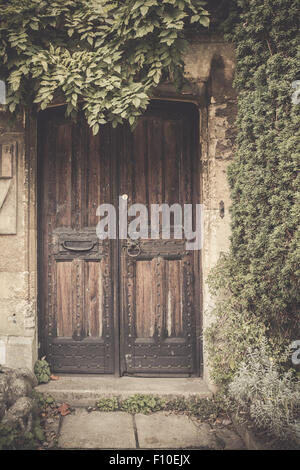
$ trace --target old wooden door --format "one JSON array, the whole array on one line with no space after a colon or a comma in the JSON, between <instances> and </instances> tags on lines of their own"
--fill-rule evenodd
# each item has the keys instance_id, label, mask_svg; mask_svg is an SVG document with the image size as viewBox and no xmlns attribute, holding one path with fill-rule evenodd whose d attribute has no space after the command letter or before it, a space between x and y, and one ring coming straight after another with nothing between
<instances>
[{"instance_id":1,"label":"old wooden door","mask_svg":"<svg viewBox=\"0 0 300 470\"><path fill-rule=\"evenodd\" d=\"M199 300L197 296L199 284L198 271L198 252L186 251L185 239L174 239L174 232L170 231L170 237L162 236L162 229L157 238L151 238L151 205L156 204L179 204L183 211L183 205L195 202L197 198L197 163L195 142L197 118L189 105L168 104L159 103L152 105L139 122L133 135L123 128L125 144L124 152L120 152L120 194L128 196L128 204L143 203L148 207L148 238L138 240L135 245L129 240L124 240L121 245L120 279L122 347L122 369L128 373L164 375L173 374L191 374L197 372L196 347L196 313L199 317ZM171 225L175 223L171 216Z\"/></svg>"},{"instance_id":2,"label":"old wooden door","mask_svg":"<svg viewBox=\"0 0 300 470\"><path fill-rule=\"evenodd\" d=\"M149 210L149 228L151 223L150 204L199 203L197 158L196 154L197 118L195 111L190 105L156 102L150 106L133 133L126 125L113 129L109 125L103 126L97 136L93 136L82 118L76 124L64 118L64 109L47 110L40 115L38 134L40 197L39 203L40 327L43 350L55 372L114 373L147 375L196 374L199 370L199 351L197 337L200 333L199 252L185 250L185 240L176 240L171 236L163 239L160 231L158 238L144 238L133 242L129 239L99 240L94 229L99 221L95 211L101 203L111 203L118 210L119 196L123 196L129 207L134 203L144 204Z\"/></svg>"},{"instance_id":3,"label":"old wooden door","mask_svg":"<svg viewBox=\"0 0 300 470\"><path fill-rule=\"evenodd\" d=\"M95 228L98 221L96 210L99 204L111 200L112 159L110 157L110 127L103 127L101 134L94 138L88 128L81 119L75 124L64 118L64 108L41 112L38 131L39 141L38 151L39 157L40 198L39 204L40 250L40 299L39 303L42 335L44 336L44 350L53 370L59 372L114 373L114 351L112 261L112 247L109 241L100 241L96 235Z\"/></svg>"}]
</instances>

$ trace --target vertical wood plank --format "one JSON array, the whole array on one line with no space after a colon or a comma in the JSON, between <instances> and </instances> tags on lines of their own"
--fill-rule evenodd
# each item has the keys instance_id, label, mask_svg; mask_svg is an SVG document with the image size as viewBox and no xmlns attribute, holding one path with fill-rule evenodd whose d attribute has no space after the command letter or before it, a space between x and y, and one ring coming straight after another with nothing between
<instances>
[{"instance_id":1,"label":"vertical wood plank","mask_svg":"<svg viewBox=\"0 0 300 470\"><path fill-rule=\"evenodd\" d=\"M180 124L175 121L166 120L163 125L163 136L164 158L164 179L165 183L164 192L164 202L171 205L172 204L180 202L180 188L179 184L180 178L180 148L178 148L178 136L181 131Z\"/></svg>"},{"instance_id":2,"label":"vertical wood plank","mask_svg":"<svg viewBox=\"0 0 300 470\"><path fill-rule=\"evenodd\" d=\"M54 155L56 166L56 171L54 177L53 191L56 187L55 199L56 203L56 215L55 226L70 226L71 222L71 147L72 129L70 123L66 122L60 122L55 126L56 130L55 148Z\"/></svg>"},{"instance_id":3,"label":"vertical wood plank","mask_svg":"<svg viewBox=\"0 0 300 470\"><path fill-rule=\"evenodd\" d=\"M86 186L87 184L87 226L96 226L99 220L96 214L97 207L101 204L101 200L100 196L102 183L102 172L101 159L102 157L101 152L102 148L101 147L104 130L101 128L99 134L95 136L91 135L93 131L89 130L88 138L87 159Z\"/></svg>"},{"instance_id":4,"label":"vertical wood plank","mask_svg":"<svg viewBox=\"0 0 300 470\"><path fill-rule=\"evenodd\" d=\"M147 118L148 122L148 138L147 140L148 150L147 154L148 178L147 182L149 195L147 203L151 204L161 204L163 202L163 181L164 177L163 172L163 150L162 141L163 137L162 130L162 124L160 119L154 117L152 118Z\"/></svg>"},{"instance_id":5,"label":"vertical wood plank","mask_svg":"<svg viewBox=\"0 0 300 470\"><path fill-rule=\"evenodd\" d=\"M180 260L169 260L165 262L167 267L166 272L166 289L167 303L166 307L167 311L166 319L167 317L166 328L169 337L177 337L181 336L183 332L182 317L182 311L183 307L182 300L182 264Z\"/></svg>"},{"instance_id":6,"label":"vertical wood plank","mask_svg":"<svg viewBox=\"0 0 300 470\"><path fill-rule=\"evenodd\" d=\"M145 119L141 118L135 130L133 137L133 146L134 168L134 188L135 190L134 199L132 199L133 203L139 203L146 204L148 203L147 196L147 168L146 164L147 160L147 122Z\"/></svg>"},{"instance_id":7,"label":"vertical wood plank","mask_svg":"<svg viewBox=\"0 0 300 470\"><path fill-rule=\"evenodd\" d=\"M165 336L165 327L166 305L165 277L165 270L166 262L161 256L157 256L152 260L153 270L153 288L155 292L155 333L157 336L157 341L160 343Z\"/></svg>"},{"instance_id":8,"label":"vertical wood plank","mask_svg":"<svg viewBox=\"0 0 300 470\"><path fill-rule=\"evenodd\" d=\"M56 315L57 317L57 337L72 337L73 331L73 318L72 320L74 306L73 291L72 275L73 271L72 262L57 262L56 265L57 289Z\"/></svg>"},{"instance_id":9,"label":"vertical wood plank","mask_svg":"<svg viewBox=\"0 0 300 470\"><path fill-rule=\"evenodd\" d=\"M85 326L88 336L93 337L102 337L103 319L103 274L101 270L101 264L98 262L85 262L85 311L86 313Z\"/></svg>"},{"instance_id":10,"label":"vertical wood plank","mask_svg":"<svg viewBox=\"0 0 300 470\"><path fill-rule=\"evenodd\" d=\"M152 283L153 277L153 267L151 261L139 261L136 263L135 280L136 284L135 299L135 310L136 332L138 338L144 338L153 337L155 329L155 316L154 295Z\"/></svg>"}]
</instances>

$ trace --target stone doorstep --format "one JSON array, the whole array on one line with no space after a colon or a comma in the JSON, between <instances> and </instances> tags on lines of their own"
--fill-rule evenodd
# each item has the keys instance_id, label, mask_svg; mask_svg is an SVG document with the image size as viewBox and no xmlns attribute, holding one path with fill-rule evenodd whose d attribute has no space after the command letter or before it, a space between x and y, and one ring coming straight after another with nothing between
<instances>
[{"instance_id":1,"label":"stone doorstep","mask_svg":"<svg viewBox=\"0 0 300 470\"><path fill-rule=\"evenodd\" d=\"M124 377L85 375L61 375L58 380L52 380L48 383L39 385L35 389L44 395L53 397L57 403L67 402L70 406L94 406L97 400L104 397L119 396L124 399L135 394L149 394L159 396L166 399L173 399L177 397L181 397L188 398L194 396L201 398L209 398L213 395L204 380L200 378L154 378Z\"/></svg>"}]
</instances>

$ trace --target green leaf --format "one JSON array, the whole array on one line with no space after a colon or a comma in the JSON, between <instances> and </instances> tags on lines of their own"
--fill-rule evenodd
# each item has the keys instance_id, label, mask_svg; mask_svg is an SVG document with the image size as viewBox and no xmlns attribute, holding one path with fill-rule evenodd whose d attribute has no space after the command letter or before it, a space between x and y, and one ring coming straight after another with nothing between
<instances>
[{"instance_id":1,"label":"green leaf","mask_svg":"<svg viewBox=\"0 0 300 470\"><path fill-rule=\"evenodd\" d=\"M87 38L88 43L92 46L94 42L93 37L89 36Z\"/></svg>"},{"instance_id":2,"label":"green leaf","mask_svg":"<svg viewBox=\"0 0 300 470\"><path fill-rule=\"evenodd\" d=\"M31 29L36 30L40 29L39 28L39 24L36 22L31 22L30 25Z\"/></svg>"},{"instance_id":3,"label":"green leaf","mask_svg":"<svg viewBox=\"0 0 300 470\"><path fill-rule=\"evenodd\" d=\"M92 128L93 135L96 135L98 133L99 129L99 124L95 124Z\"/></svg>"},{"instance_id":4,"label":"green leaf","mask_svg":"<svg viewBox=\"0 0 300 470\"><path fill-rule=\"evenodd\" d=\"M203 27L208 27L210 23L210 21L208 17L206 16L201 16L199 21L201 25L205 26Z\"/></svg>"},{"instance_id":5,"label":"green leaf","mask_svg":"<svg viewBox=\"0 0 300 470\"><path fill-rule=\"evenodd\" d=\"M200 17L199 15L194 15L192 16L190 21L192 22L190 23L194 23L198 21L199 21Z\"/></svg>"},{"instance_id":6,"label":"green leaf","mask_svg":"<svg viewBox=\"0 0 300 470\"><path fill-rule=\"evenodd\" d=\"M143 16L145 16L147 13L149 9L147 6L142 6L140 9Z\"/></svg>"}]
</instances>

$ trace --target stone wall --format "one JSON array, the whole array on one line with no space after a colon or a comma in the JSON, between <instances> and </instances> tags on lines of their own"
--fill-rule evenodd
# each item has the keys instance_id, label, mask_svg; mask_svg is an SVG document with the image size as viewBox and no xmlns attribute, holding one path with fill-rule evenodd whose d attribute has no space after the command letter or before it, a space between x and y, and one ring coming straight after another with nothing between
<instances>
[{"instance_id":1,"label":"stone wall","mask_svg":"<svg viewBox=\"0 0 300 470\"><path fill-rule=\"evenodd\" d=\"M29 141L27 130L31 123L21 119L12 128L8 127L7 116L0 110L0 145L8 145L13 156L14 183L11 183L11 189L1 206L1 201L6 190L7 179L0 177L0 358L0 362L14 367L28 366L31 370L37 356L36 269L36 238L37 234L36 219L36 179L35 175L36 161L35 135L33 130ZM190 84L182 93L182 99L195 102L199 107L200 124L199 141L202 174L201 175L202 201L205 207L204 218L204 244L202 252L202 296L203 326L207 326L211 319L209 315L213 302L209 294L206 282L209 271L215 264L221 252L228 251L230 231L230 217L229 213L230 199L226 175L227 165L232 157L234 134L233 125L236 112L236 97L232 87L234 64L234 50L219 37L207 35L193 43L185 56L186 74ZM207 361L204 356L204 377L209 381Z\"/></svg>"},{"instance_id":2,"label":"stone wall","mask_svg":"<svg viewBox=\"0 0 300 470\"><path fill-rule=\"evenodd\" d=\"M18 429L22 432L28 432L32 430L33 419L37 414L38 411L36 402L32 397L33 388L37 385L37 380L34 374L30 370L23 367L22 369L5 367L0 366L0 425L8 426L14 429Z\"/></svg>"},{"instance_id":3,"label":"stone wall","mask_svg":"<svg viewBox=\"0 0 300 470\"><path fill-rule=\"evenodd\" d=\"M32 368L37 356L36 337L36 293L35 278L31 275L36 272L36 267L31 265L36 263L36 253L32 250L31 241L35 244L36 232L35 221L30 219L31 213L35 213L35 202L31 200L29 191L30 179L28 173L27 156L25 150L25 120L22 116L15 122L11 122L10 118L0 108L0 248L0 364L5 364L12 367L25 367ZM35 192L34 186L31 192Z\"/></svg>"},{"instance_id":4,"label":"stone wall","mask_svg":"<svg viewBox=\"0 0 300 470\"><path fill-rule=\"evenodd\" d=\"M230 228L230 194L227 179L227 167L233 156L234 146L234 123L236 115L236 94L232 87L235 61L234 50L232 46L225 43L217 35L210 38L203 37L199 43L195 43L190 49L185 61L187 77L198 87L205 87L205 97L204 102L200 107L200 148L202 172L201 176L202 202L204 206L204 243L202 253L202 287L203 329L213 320L210 314L214 302L209 293L207 282L208 274L217 261L221 252L227 252L229 248ZM204 343L204 377L210 386L209 371Z\"/></svg>"}]
</instances>

